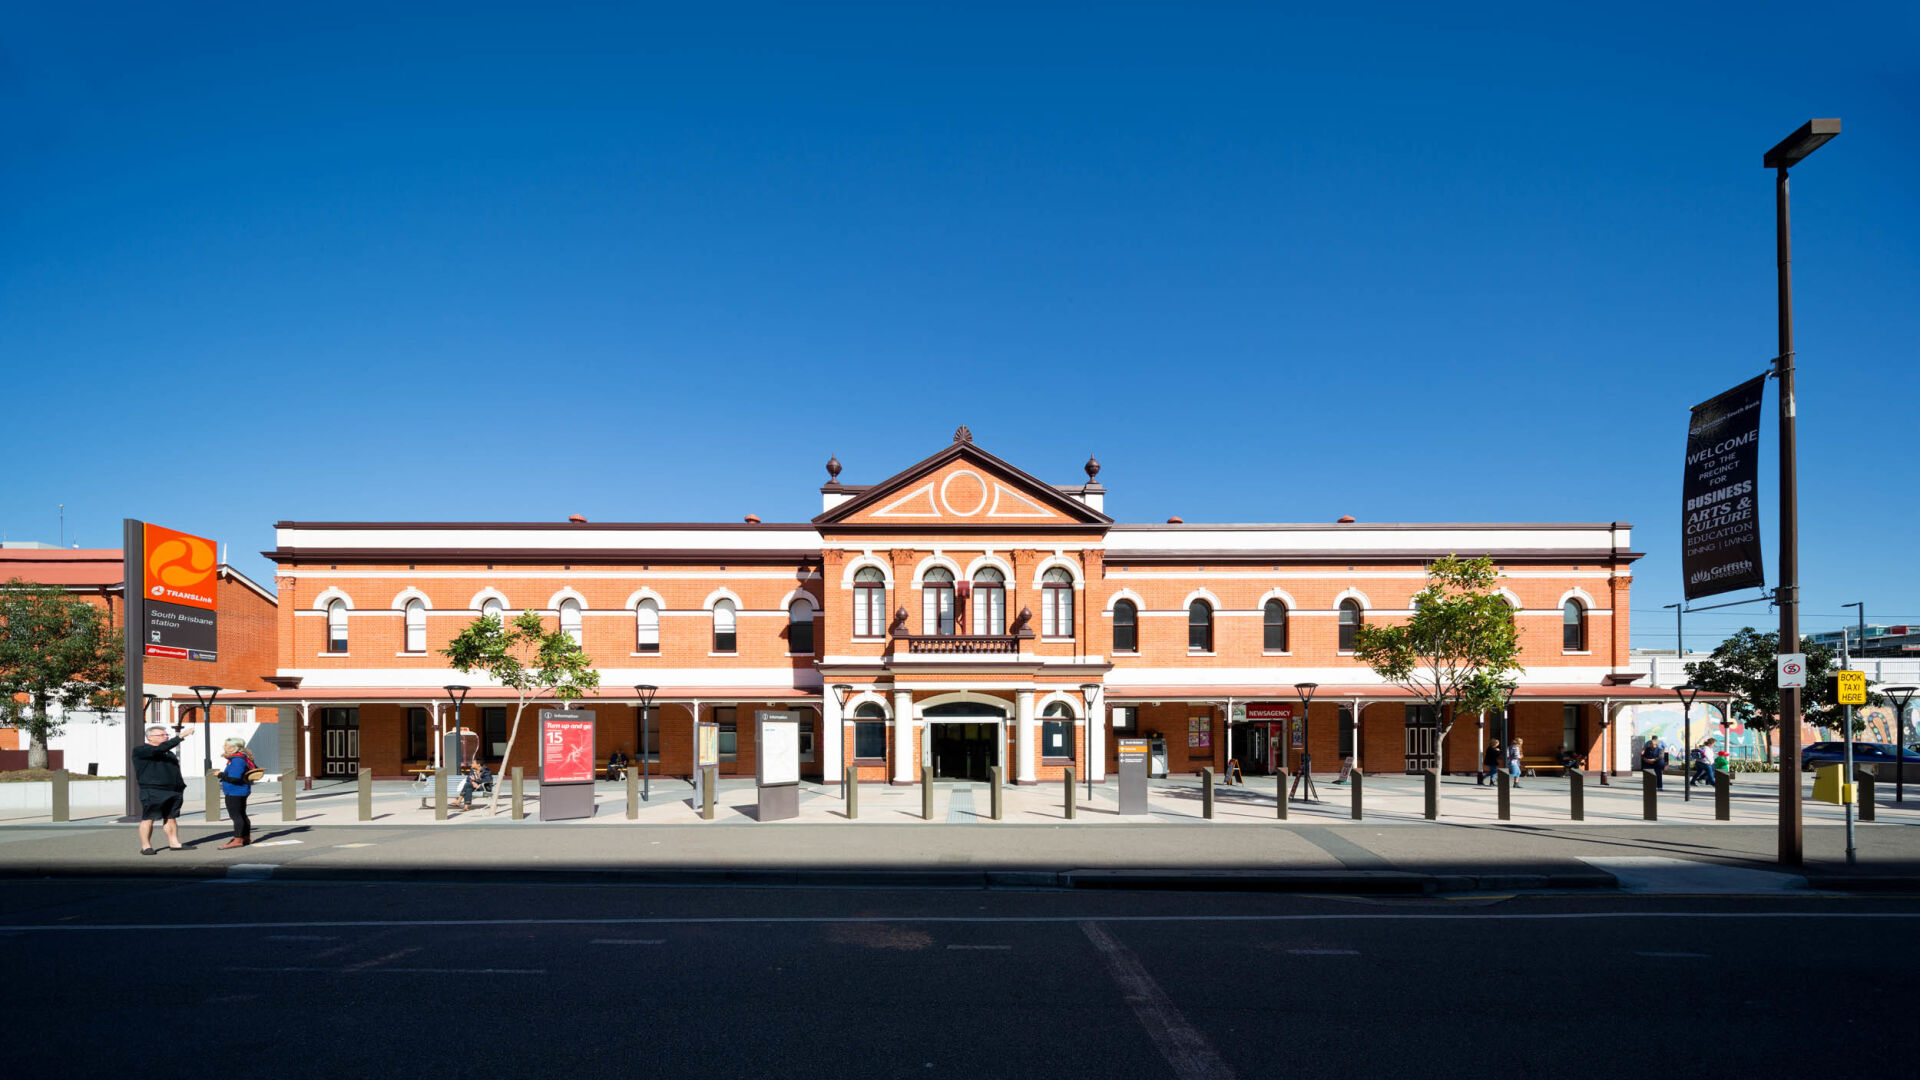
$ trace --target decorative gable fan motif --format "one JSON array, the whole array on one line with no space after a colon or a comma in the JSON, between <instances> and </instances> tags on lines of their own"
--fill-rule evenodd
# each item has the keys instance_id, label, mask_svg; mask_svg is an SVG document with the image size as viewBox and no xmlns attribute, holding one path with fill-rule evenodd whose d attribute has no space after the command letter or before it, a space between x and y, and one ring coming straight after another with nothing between
<instances>
[{"instance_id":1,"label":"decorative gable fan motif","mask_svg":"<svg viewBox=\"0 0 1920 1080\"><path fill-rule=\"evenodd\" d=\"M1112 519L1078 500L1008 464L965 440L956 443L814 519L816 524L927 524L938 522L984 526L1001 525L1109 525Z\"/></svg>"}]
</instances>

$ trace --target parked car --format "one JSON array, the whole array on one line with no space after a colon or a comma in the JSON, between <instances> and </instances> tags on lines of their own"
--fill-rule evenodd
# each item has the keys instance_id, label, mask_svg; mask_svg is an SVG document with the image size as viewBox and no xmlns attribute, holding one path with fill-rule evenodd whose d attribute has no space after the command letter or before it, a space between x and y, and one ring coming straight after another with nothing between
<instances>
[{"instance_id":1,"label":"parked car","mask_svg":"<svg viewBox=\"0 0 1920 1080\"><path fill-rule=\"evenodd\" d=\"M1803 771L1809 771L1820 766L1845 763L1845 743L1838 741L1812 743L1803 748L1801 756ZM1895 763L1898 759L1897 747L1892 743L1856 742L1852 745L1855 764L1886 763ZM1920 747L1908 746L1906 760L1911 763L1920 763Z\"/></svg>"}]
</instances>

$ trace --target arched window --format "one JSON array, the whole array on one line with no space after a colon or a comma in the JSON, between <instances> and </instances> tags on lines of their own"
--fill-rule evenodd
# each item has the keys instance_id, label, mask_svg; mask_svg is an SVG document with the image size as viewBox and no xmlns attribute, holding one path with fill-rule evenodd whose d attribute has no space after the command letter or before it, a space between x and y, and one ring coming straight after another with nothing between
<instances>
[{"instance_id":1,"label":"arched window","mask_svg":"<svg viewBox=\"0 0 1920 1080\"><path fill-rule=\"evenodd\" d=\"M802 597L794 600L789 606L788 651L794 654L810 654L814 652L814 637L813 604L809 599Z\"/></svg>"},{"instance_id":2,"label":"arched window","mask_svg":"<svg viewBox=\"0 0 1920 1080\"><path fill-rule=\"evenodd\" d=\"M923 612L922 633L930 635L951 635L955 634L954 587L954 574L945 568L935 567L926 571L923 580Z\"/></svg>"},{"instance_id":3,"label":"arched window","mask_svg":"<svg viewBox=\"0 0 1920 1080\"><path fill-rule=\"evenodd\" d=\"M867 701L856 708L854 714L855 743L854 756L856 760L885 761L887 746L885 713L880 705Z\"/></svg>"},{"instance_id":4,"label":"arched window","mask_svg":"<svg viewBox=\"0 0 1920 1080\"><path fill-rule=\"evenodd\" d=\"M1041 730L1041 757L1047 761L1070 761L1074 759L1075 749L1073 715L1069 705L1057 701L1048 705L1043 711Z\"/></svg>"},{"instance_id":5,"label":"arched window","mask_svg":"<svg viewBox=\"0 0 1920 1080\"><path fill-rule=\"evenodd\" d=\"M644 654L658 654L660 650L660 615L658 603L650 597L639 601L635 610L635 651Z\"/></svg>"},{"instance_id":6,"label":"arched window","mask_svg":"<svg viewBox=\"0 0 1920 1080\"><path fill-rule=\"evenodd\" d=\"M1569 598L1563 606L1563 649L1567 651L1584 651L1587 647L1586 609L1577 599Z\"/></svg>"},{"instance_id":7,"label":"arched window","mask_svg":"<svg viewBox=\"0 0 1920 1080\"><path fill-rule=\"evenodd\" d=\"M1360 603L1350 597L1341 601L1338 607L1338 648L1340 652L1352 652L1355 647L1356 633L1362 621L1362 613Z\"/></svg>"},{"instance_id":8,"label":"arched window","mask_svg":"<svg viewBox=\"0 0 1920 1080\"><path fill-rule=\"evenodd\" d=\"M1131 600L1120 600L1113 607L1113 649L1115 653L1138 653L1138 614L1136 605Z\"/></svg>"},{"instance_id":9,"label":"arched window","mask_svg":"<svg viewBox=\"0 0 1920 1080\"><path fill-rule=\"evenodd\" d=\"M426 628L425 605L419 598L408 600L404 608L404 651L411 653L424 653L426 649Z\"/></svg>"},{"instance_id":10,"label":"arched window","mask_svg":"<svg viewBox=\"0 0 1920 1080\"><path fill-rule=\"evenodd\" d=\"M854 578L854 593L853 636L858 637L879 637L884 635L886 622L885 577L880 569L869 566L857 571Z\"/></svg>"},{"instance_id":11,"label":"arched window","mask_svg":"<svg viewBox=\"0 0 1920 1080\"><path fill-rule=\"evenodd\" d=\"M344 600L336 599L327 606L327 653L346 653L348 649L348 635L347 606Z\"/></svg>"},{"instance_id":12,"label":"arched window","mask_svg":"<svg viewBox=\"0 0 1920 1080\"><path fill-rule=\"evenodd\" d=\"M1274 598L1267 601L1263 608L1263 650L1273 652L1283 652L1287 651L1288 625L1288 612L1286 606L1281 600Z\"/></svg>"},{"instance_id":13,"label":"arched window","mask_svg":"<svg viewBox=\"0 0 1920 1080\"><path fill-rule=\"evenodd\" d=\"M728 599L717 600L712 609L713 635L712 652L717 653L729 654L737 652L736 611L733 601Z\"/></svg>"},{"instance_id":14,"label":"arched window","mask_svg":"<svg viewBox=\"0 0 1920 1080\"><path fill-rule=\"evenodd\" d=\"M561 630L573 639L576 645L583 645L582 612L580 603L577 599L568 598L561 601L559 608L559 621Z\"/></svg>"},{"instance_id":15,"label":"arched window","mask_svg":"<svg viewBox=\"0 0 1920 1080\"><path fill-rule=\"evenodd\" d=\"M1189 651L1208 652L1213 651L1213 608L1204 599L1195 599L1190 603L1188 611Z\"/></svg>"},{"instance_id":16,"label":"arched window","mask_svg":"<svg viewBox=\"0 0 1920 1080\"><path fill-rule=\"evenodd\" d=\"M1072 574L1064 568L1056 567L1046 571L1042 578L1042 637L1072 637L1074 630L1073 607L1074 592Z\"/></svg>"},{"instance_id":17,"label":"arched window","mask_svg":"<svg viewBox=\"0 0 1920 1080\"><path fill-rule=\"evenodd\" d=\"M490 597L483 601L480 611L483 617L490 617L500 620L504 625L504 604L498 597Z\"/></svg>"},{"instance_id":18,"label":"arched window","mask_svg":"<svg viewBox=\"0 0 1920 1080\"><path fill-rule=\"evenodd\" d=\"M978 570L973 578L973 596L972 633L984 635L1003 635L1006 631L1006 593L1004 585L1004 575L997 569L989 567Z\"/></svg>"}]
</instances>

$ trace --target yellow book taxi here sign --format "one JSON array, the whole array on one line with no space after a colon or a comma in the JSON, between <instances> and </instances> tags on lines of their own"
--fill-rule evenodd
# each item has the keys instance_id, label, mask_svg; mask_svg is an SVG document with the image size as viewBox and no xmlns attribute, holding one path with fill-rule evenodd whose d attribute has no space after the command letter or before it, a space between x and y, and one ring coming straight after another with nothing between
<instances>
[{"instance_id":1,"label":"yellow book taxi here sign","mask_svg":"<svg viewBox=\"0 0 1920 1080\"><path fill-rule=\"evenodd\" d=\"M1836 697L1837 703L1844 705L1865 705L1867 701L1867 685L1865 673L1861 671L1840 671L1836 673L1837 688Z\"/></svg>"}]
</instances>

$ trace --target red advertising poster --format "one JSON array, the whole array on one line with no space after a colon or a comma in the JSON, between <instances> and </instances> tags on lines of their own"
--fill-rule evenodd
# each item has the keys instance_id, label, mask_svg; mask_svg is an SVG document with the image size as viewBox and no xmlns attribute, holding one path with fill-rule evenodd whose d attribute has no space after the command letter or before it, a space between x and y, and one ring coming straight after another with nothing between
<instances>
[{"instance_id":1,"label":"red advertising poster","mask_svg":"<svg viewBox=\"0 0 1920 1080\"><path fill-rule=\"evenodd\" d=\"M541 783L593 782L595 770L594 745L594 721L590 719L545 718L542 725Z\"/></svg>"}]
</instances>

